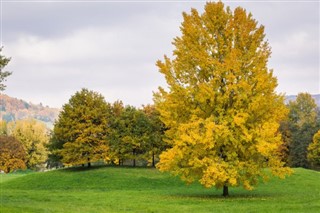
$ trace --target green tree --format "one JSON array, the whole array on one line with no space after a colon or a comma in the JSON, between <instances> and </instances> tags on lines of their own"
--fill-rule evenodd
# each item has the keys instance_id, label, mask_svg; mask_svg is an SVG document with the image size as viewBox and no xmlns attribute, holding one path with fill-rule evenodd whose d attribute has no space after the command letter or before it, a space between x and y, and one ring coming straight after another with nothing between
<instances>
[{"instance_id":1,"label":"green tree","mask_svg":"<svg viewBox=\"0 0 320 213\"><path fill-rule=\"evenodd\" d=\"M13 137L11 136L0 136L0 171L5 171L3 172L8 173L17 169L25 169L26 167L25 160L26 162L26 152L23 147L21 143Z\"/></svg>"},{"instance_id":2,"label":"green tree","mask_svg":"<svg viewBox=\"0 0 320 213\"><path fill-rule=\"evenodd\" d=\"M159 156L167 147L166 143L163 142L163 140L165 128L164 124L161 122L159 113L156 109L154 105L145 105L147 106L143 106L143 111L147 117L149 123L148 134L149 134L146 153L146 158L151 166L155 168L156 161L158 161Z\"/></svg>"},{"instance_id":3,"label":"green tree","mask_svg":"<svg viewBox=\"0 0 320 213\"><path fill-rule=\"evenodd\" d=\"M51 143L49 146L54 155L60 156L63 163L67 165L78 165L88 163L88 167L90 167L92 162L102 160L109 161L109 148L107 140L107 135L109 123L108 119L110 118L110 105L106 103L104 97L100 94L83 88L80 92L76 92L70 99L68 103L64 105L58 119L55 123Z\"/></svg>"},{"instance_id":4,"label":"green tree","mask_svg":"<svg viewBox=\"0 0 320 213\"><path fill-rule=\"evenodd\" d=\"M25 120L13 121L8 124L9 135L13 136L19 141L20 141L27 153L26 160L27 167L33 169L38 166L42 166L46 162L48 155L47 145L49 141L48 130L46 126L41 122L31 119L29 120Z\"/></svg>"},{"instance_id":5,"label":"green tree","mask_svg":"<svg viewBox=\"0 0 320 213\"><path fill-rule=\"evenodd\" d=\"M289 164L293 167L302 167L307 168L309 167L309 163L307 159L307 148L312 141L314 135L320 127L318 126L317 121L318 117L317 110L317 106L314 100L310 94L306 93L299 93L295 101L291 101L288 106L289 110L289 117L287 126L290 132L289 145Z\"/></svg>"},{"instance_id":6,"label":"green tree","mask_svg":"<svg viewBox=\"0 0 320 213\"><path fill-rule=\"evenodd\" d=\"M6 86L5 86L3 82L4 82L9 75L11 75L11 72L5 71L3 70L5 66L9 63L10 59L11 58L5 58L7 57L3 56L1 52L2 52L2 47L0 47L0 92L4 90Z\"/></svg>"},{"instance_id":7,"label":"green tree","mask_svg":"<svg viewBox=\"0 0 320 213\"><path fill-rule=\"evenodd\" d=\"M112 160L118 162L119 165L123 163L124 160L132 160L132 165L136 167L136 161L139 160L144 159L147 151L147 144L149 140L150 134L150 126L149 121L145 114L141 111L132 106L126 106L119 112L118 117L115 113L115 118L111 126L111 130L110 139L111 147L114 159Z\"/></svg>"},{"instance_id":8,"label":"green tree","mask_svg":"<svg viewBox=\"0 0 320 213\"><path fill-rule=\"evenodd\" d=\"M270 167L273 175L283 178L292 171L284 166L279 155L279 148L282 143L281 136L278 132L279 123L287 115L287 110L283 102L283 97L276 94L277 79L273 75L273 71L267 68L267 63L271 53L269 45L265 40L264 27L259 26L250 13L239 7L232 11L221 2L215 3L206 3L203 14L199 14L196 9L192 9L190 14L183 13L183 22L180 28L182 35L174 39L173 60L166 56L163 61L156 62L160 72L164 75L169 89L159 88L159 92L155 94L155 104L167 129L165 141L173 148L167 150L160 155L160 162L156 165L162 171L169 171L189 183L197 180L206 187L223 188L223 195L228 196L228 187L241 185L246 189L250 190L257 184L259 177L268 178L268 174L264 168Z\"/></svg>"}]
</instances>

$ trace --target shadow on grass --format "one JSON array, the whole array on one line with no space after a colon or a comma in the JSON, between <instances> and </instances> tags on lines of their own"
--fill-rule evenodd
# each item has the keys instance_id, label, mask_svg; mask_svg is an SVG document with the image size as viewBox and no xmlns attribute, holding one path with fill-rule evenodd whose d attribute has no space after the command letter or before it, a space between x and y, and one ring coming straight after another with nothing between
<instances>
[{"instance_id":1,"label":"shadow on grass","mask_svg":"<svg viewBox=\"0 0 320 213\"><path fill-rule=\"evenodd\" d=\"M61 171L66 172L79 172L88 171L97 170L103 168L110 167L107 165L97 165L95 166L90 166L92 167L84 166L77 166L65 168L61 169Z\"/></svg>"},{"instance_id":2,"label":"shadow on grass","mask_svg":"<svg viewBox=\"0 0 320 213\"><path fill-rule=\"evenodd\" d=\"M90 167L86 166L88 165L82 166L76 166L64 168L62 168L59 170L66 172L78 172L89 171L96 170L104 168L110 168L127 169L141 169L145 170L146 169L154 170L155 169L154 167L150 167L136 166L137 167L131 166L121 166L109 164L105 164L103 165L93 165Z\"/></svg>"},{"instance_id":3,"label":"shadow on grass","mask_svg":"<svg viewBox=\"0 0 320 213\"><path fill-rule=\"evenodd\" d=\"M179 193L170 195L175 198L191 199L210 200L265 200L276 199L277 195L275 194L266 193L262 194L257 193L245 192L237 192L231 193L229 191L229 196L224 197L221 192L216 191L218 192L213 192L212 194L206 193L197 193L181 194Z\"/></svg>"}]
</instances>

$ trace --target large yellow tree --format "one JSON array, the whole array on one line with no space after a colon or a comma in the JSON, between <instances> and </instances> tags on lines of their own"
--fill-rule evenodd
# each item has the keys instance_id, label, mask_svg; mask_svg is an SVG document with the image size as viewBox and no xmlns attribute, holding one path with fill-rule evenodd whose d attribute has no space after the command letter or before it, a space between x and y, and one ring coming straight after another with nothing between
<instances>
[{"instance_id":1,"label":"large yellow tree","mask_svg":"<svg viewBox=\"0 0 320 213\"><path fill-rule=\"evenodd\" d=\"M160 72L164 75L168 85L166 89L160 87L158 92L154 96L156 107L161 115L161 119L168 129L166 133L166 142L172 147L160 155L160 161L157 166L162 171L168 171L179 176L188 183L198 181L207 188L214 187L223 189L223 195L228 196L228 187L241 186L249 190L258 183L259 177L268 178L268 172L263 168L271 168L272 174L283 178L292 171L288 168L284 167L279 155L279 148L282 143L281 136L278 131L279 123L287 114L287 110L283 103L283 97L276 94L277 79L267 65L271 52L268 42L265 40L264 27L258 24L251 14L239 7L232 11L221 2L215 3L206 3L203 14L199 14L196 9L192 9L190 14L183 13L184 20L180 28L182 35L174 39L173 44L175 48L172 59L166 56L163 61L156 62Z\"/></svg>"}]
</instances>

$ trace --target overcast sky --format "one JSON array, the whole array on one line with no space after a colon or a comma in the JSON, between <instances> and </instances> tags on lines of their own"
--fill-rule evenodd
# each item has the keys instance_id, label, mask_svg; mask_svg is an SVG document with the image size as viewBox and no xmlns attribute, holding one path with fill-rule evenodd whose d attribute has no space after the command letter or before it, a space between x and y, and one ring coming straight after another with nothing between
<instances>
[{"instance_id":1,"label":"overcast sky","mask_svg":"<svg viewBox=\"0 0 320 213\"><path fill-rule=\"evenodd\" d=\"M13 72L6 82L7 88L5 94L37 104L42 103L51 107L60 107L67 102L74 93L82 88L87 88L101 93L109 103L119 99L125 103L139 107L143 104L152 103L152 91L156 91L158 86L165 85L164 77L159 73L155 63L158 59L163 59L164 54L171 55L173 48L171 43L174 37L180 35L179 27L182 21L182 11L189 12L192 7L202 12L206 1L81 1L27 1L1 0L1 43L4 55L12 58L6 69ZM250 1L223 1L226 5L232 8L239 6L244 7L261 24L265 26L266 37L272 48L272 54L268 68L273 68L279 84L277 91L289 95L305 92L313 94L320 93L319 54L320 45L319 38L319 1Z\"/></svg>"}]
</instances>

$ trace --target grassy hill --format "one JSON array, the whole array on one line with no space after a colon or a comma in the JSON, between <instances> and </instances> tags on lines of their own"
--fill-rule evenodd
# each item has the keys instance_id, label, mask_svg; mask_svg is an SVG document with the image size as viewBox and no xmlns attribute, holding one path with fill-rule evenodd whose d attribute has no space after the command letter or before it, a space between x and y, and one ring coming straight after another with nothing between
<instances>
[{"instance_id":1,"label":"grassy hill","mask_svg":"<svg viewBox=\"0 0 320 213\"><path fill-rule=\"evenodd\" d=\"M161 173L154 169L136 168L96 167L90 170L78 169L66 169L42 173L18 174L0 174L0 191L1 195L0 212L117 212L319 212L320 206L320 173L315 171L300 169L295 169L295 174L285 180L273 179L266 184L261 184L253 191L247 191L240 188L234 188L230 190L231 197L225 198L221 197L221 190L211 189L205 189L197 183L187 186L177 178Z\"/></svg>"}]
</instances>

